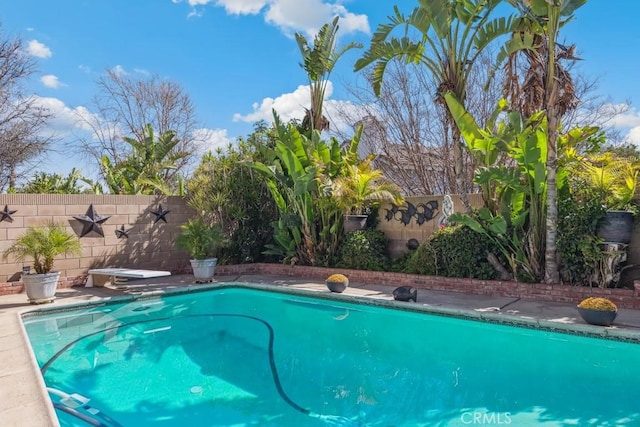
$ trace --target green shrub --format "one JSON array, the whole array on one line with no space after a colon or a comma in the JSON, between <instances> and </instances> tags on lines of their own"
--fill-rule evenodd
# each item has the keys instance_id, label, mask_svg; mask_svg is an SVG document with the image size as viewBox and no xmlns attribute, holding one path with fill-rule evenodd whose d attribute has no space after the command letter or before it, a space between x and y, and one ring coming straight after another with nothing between
<instances>
[{"instance_id":1,"label":"green shrub","mask_svg":"<svg viewBox=\"0 0 640 427\"><path fill-rule=\"evenodd\" d=\"M560 266L560 274L564 283L573 284L591 285L591 279L596 265L600 262L602 255L600 246L601 240L596 235L597 221L605 215L605 209L602 205L601 193L578 179L569 180L571 194L559 198L558 208L559 210L557 246L561 261Z\"/></svg>"},{"instance_id":2,"label":"green shrub","mask_svg":"<svg viewBox=\"0 0 640 427\"><path fill-rule=\"evenodd\" d=\"M258 147L268 145L268 129L263 125L257 124L254 132L245 140L241 139L237 144L228 146L225 151L219 150L215 153L206 153L193 175L187 182L187 202L198 214L202 219L211 224L220 224L224 234L229 240L229 244L221 253L219 263L242 263L267 261L272 260L263 254L266 244L272 241L273 231L272 224L278 217L277 209L263 176L245 165L243 161L262 159Z\"/></svg>"},{"instance_id":3,"label":"green shrub","mask_svg":"<svg viewBox=\"0 0 640 427\"><path fill-rule=\"evenodd\" d=\"M393 259L391 264L390 271L395 272L407 272L407 268L408 264L414 255L416 250L412 250L407 252L406 252L399 256Z\"/></svg>"},{"instance_id":4,"label":"green shrub","mask_svg":"<svg viewBox=\"0 0 640 427\"><path fill-rule=\"evenodd\" d=\"M472 230L468 227L459 225L444 228L433 233L431 237L418 248L415 253L407 263L406 272L415 274L434 275L449 277L462 277L484 279L494 279L498 275L486 258L487 252L491 251L495 254L499 253L492 246L491 241L485 236Z\"/></svg>"},{"instance_id":5,"label":"green shrub","mask_svg":"<svg viewBox=\"0 0 640 427\"><path fill-rule=\"evenodd\" d=\"M368 229L346 233L343 243L338 252L336 266L342 268L376 271L386 271L390 263L388 252L389 242L384 233L378 230Z\"/></svg>"}]
</instances>

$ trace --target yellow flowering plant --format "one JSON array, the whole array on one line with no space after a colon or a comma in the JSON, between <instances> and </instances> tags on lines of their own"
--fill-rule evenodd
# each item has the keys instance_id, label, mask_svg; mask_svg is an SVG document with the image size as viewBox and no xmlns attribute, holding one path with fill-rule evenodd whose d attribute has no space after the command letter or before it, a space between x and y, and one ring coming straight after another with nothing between
<instances>
[{"instance_id":1,"label":"yellow flowering plant","mask_svg":"<svg viewBox=\"0 0 640 427\"><path fill-rule=\"evenodd\" d=\"M327 282L340 283L345 283L349 281L349 280L345 275L341 274L331 274L326 280Z\"/></svg>"},{"instance_id":2,"label":"yellow flowering plant","mask_svg":"<svg viewBox=\"0 0 640 427\"><path fill-rule=\"evenodd\" d=\"M578 304L578 307L588 309L600 311L617 311L617 306L613 302L606 298L598 297L588 297Z\"/></svg>"}]
</instances>

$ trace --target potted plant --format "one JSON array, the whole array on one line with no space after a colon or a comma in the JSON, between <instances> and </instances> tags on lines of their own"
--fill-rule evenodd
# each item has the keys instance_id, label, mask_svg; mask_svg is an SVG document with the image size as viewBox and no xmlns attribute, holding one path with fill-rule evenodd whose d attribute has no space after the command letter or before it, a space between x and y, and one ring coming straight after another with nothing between
<instances>
[{"instance_id":1,"label":"potted plant","mask_svg":"<svg viewBox=\"0 0 640 427\"><path fill-rule=\"evenodd\" d=\"M390 201L400 206L404 201L399 187L386 179L382 171L372 167L373 156L369 156L356 164L348 164L344 169L343 174L334 180L333 187L333 196L338 206L345 213L344 224L345 231L352 231L363 229L366 223L367 216L364 210L382 201Z\"/></svg>"},{"instance_id":2,"label":"potted plant","mask_svg":"<svg viewBox=\"0 0 640 427\"><path fill-rule=\"evenodd\" d=\"M221 228L218 224L210 225L201 219L195 219L187 222L181 225L181 234L178 235L175 242L178 247L187 251L191 257L190 261L194 276L197 282L206 281L211 281L215 273L215 269L218 259L217 257L219 249L227 245L227 240L224 236Z\"/></svg>"},{"instance_id":3,"label":"potted plant","mask_svg":"<svg viewBox=\"0 0 640 427\"><path fill-rule=\"evenodd\" d=\"M331 274L325 281L327 288L332 292L338 293L342 293L348 287L349 283L349 279L345 275L341 274Z\"/></svg>"},{"instance_id":4,"label":"potted plant","mask_svg":"<svg viewBox=\"0 0 640 427\"><path fill-rule=\"evenodd\" d=\"M53 301L60 276L60 272L52 272L55 257L59 255L80 254L81 250L81 243L75 235L65 230L64 226L50 221L47 225L30 227L8 248L4 252L4 259L14 255L15 260L21 262L29 258L33 259L33 272L24 269L22 278L28 298L31 303L41 303Z\"/></svg>"},{"instance_id":5,"label":"potted plant","mask_svg":"<svg viewBox=\"0 0 640 427\"><path fill-rule=\"evenodd\" d=\"M611 326L617 315L617 307L613 302L606 298L600 297L589 297L580 302L577 307L580 316L589 324L603 326Z\"/></svg>"},{"instance_id":6,"label":"potted plant","mask_svg":"<svg viewBox=\"0 0 640 427\"><path fill-rule=\"evenodd\" d=\"M602 202L606 212L605 216L597 223L597 236L608 242L629 244L633 228L633 219L638 210L637 205L632 201L635 195L640 164L634 158L622 157L609 152L584 159L579 163L578 175L583 176L589 184L602 194Z\"/></svg>"}]
</instances>

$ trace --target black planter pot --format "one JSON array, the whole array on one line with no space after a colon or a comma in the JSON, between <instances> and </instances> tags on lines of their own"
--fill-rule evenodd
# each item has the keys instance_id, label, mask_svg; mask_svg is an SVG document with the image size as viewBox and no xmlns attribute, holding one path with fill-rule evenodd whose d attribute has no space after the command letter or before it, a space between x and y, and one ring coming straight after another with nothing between
<instances>
[{"instance_id":1,"label":"black planter pot","mask_svg":"<svg viewBox=\"0 0 640 427\"><path fill-rule=\"evenodd\" d=\"M580 307L577 307L579 313L583 320L588 323L593 325L604 326L610 326L614 321L617 316L617 311L607 311L588 309Z\"/></svg>"},{"instance_id":2,"label":"black planter pot","mask_svg":"<svg viewBox=\"0 0 640 427\"><path fill-rule=\"evenodd\" d=\"M344 291L348 286L349 282L337 282L327 281L325 282L327 287L331 292L340 293L344 292Z\"/></svg>"},{"instance_id":3,"label":"black planter pot","mask_svg":"<svg viewBox=\"0 0 640 427\"><path fill-rule=\"evenodd\" d=\"M362 230L366 228L366 224L368 216L366 215L344 215L344 231L347 232Z\"/></svg>"},{"instance_id":4,"label":"black planter pot","mask_svg":"<svg viewBox=\"0 0 640 427\"><path fill-rule=\"evenodd\" d=\"M606 212L606 216L598 221L596 232L597 236L601 238L606 242L610 242L627 244L630 243L633 230L633 226L634 218L632 213L628 211L611 210Z\"/></svg>"}]
</instances>

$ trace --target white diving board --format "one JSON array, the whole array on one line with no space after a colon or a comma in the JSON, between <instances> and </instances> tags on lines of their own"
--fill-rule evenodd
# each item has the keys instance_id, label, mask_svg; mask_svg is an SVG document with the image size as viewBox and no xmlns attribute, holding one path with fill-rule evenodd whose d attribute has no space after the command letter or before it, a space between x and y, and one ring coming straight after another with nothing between
<instances>
[{"instance_id":1,"label":"white diving board","mask_svg":"<svg viewBox=\"0 0 640 427\"><path fill-rule=\"evenodd\" d=\"M94 287L94 282L93 275L106 276L110 276L114 278L119 277L142 279L143 278L150 278L166 276L170 276L172 274L168 271L149 270L139 269L117 268L103 268L99 269L91 269L87 271L89 275L86 282L85 287ZM103 285L96 285L96 287Z\"/></svg>"}]
</instances>

